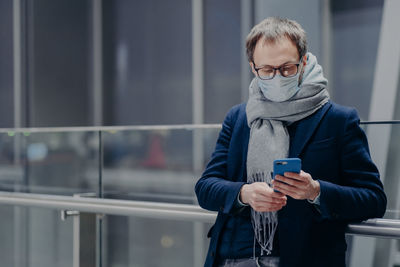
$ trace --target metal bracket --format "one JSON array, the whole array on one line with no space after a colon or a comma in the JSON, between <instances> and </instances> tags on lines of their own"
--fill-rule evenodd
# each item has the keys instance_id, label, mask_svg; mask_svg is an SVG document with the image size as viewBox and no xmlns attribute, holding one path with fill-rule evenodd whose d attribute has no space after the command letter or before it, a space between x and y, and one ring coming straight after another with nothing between
<instances>
[{"instance_id":1,"label":"metal bracket","mask_svg":"<svg viewBox=\"0 0 400 267\"><path fill-rule=\"evenodd\" d=\"M61 210L61 220L64 221L69 217L75 217L80 215L80 212L79 211L67 210Z\"/></svg>"}]
</instances>

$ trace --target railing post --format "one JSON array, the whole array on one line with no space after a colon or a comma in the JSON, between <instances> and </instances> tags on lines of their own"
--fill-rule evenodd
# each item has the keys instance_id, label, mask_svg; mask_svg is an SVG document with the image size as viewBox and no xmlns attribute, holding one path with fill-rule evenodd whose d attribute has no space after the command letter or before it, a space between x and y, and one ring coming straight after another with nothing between
<instances>
[{"instance_id":1,"label":"railing post","mask_svg":"<svg viewBox=\"0 0 400 267\"><path fill-rule=\"evenodd\" d=\"M73 233L72 231L73 239L73 267L96 267L96 262L97 236L97 215L92 213L85 213L74 210L61 210L61 220L65 221L72 217L73 223ZM97 194L87 193L85 194L75 194L74 197L96 197Z\"/></svg>"}]
</instances>

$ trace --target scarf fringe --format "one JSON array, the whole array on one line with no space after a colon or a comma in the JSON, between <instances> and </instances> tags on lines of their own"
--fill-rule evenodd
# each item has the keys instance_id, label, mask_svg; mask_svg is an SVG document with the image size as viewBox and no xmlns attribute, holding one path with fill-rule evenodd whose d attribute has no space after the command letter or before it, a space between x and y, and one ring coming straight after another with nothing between
<instances>
[{"instance_id":1,"label":"scarf fringe","mask_svg":"<svg viewBox=\"0 0 400 267\"><path fill-rule=\"evenodd\" d=\"M253 229L254 229L255 238L260 246L261 248L261 256L266 252L268 256L272 253L274 236L278 225L278 219L277 212L257 212L252 209L251 213ZM253 178L248 180L250 182L267 182L270 186L272 178L271 174L267 174L261 171L262 172L257 172L250 176Z\"/></svg>"}]
</instances>

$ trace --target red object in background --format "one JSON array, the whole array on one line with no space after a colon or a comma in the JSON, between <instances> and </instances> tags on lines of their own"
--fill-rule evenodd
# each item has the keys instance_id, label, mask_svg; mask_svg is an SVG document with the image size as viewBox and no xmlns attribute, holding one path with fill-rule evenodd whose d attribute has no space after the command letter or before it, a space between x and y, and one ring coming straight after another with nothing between
<instances>
[{"instance_id":1,"label":"red object in background","mask_svg":"<svg viewBox=\"0 0 400 267\"><path fill-rule=\"evenodd\" d=\"M150 140L150 144L149 149L147 156L147 158L142 162L142 166L146 167L155 168L166 168L166 161L164 152L162 148L162 139L160 135L153 135Z\"/></svg>"}]
</instances>

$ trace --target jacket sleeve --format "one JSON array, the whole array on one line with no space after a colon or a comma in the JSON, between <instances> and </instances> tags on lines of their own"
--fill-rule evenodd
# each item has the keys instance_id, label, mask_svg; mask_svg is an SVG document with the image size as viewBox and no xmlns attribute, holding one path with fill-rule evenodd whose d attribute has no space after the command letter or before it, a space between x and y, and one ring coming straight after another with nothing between
<instances>
[{"instance_id":1,"label":"jacket sleeve","mask_svg":"<svg viewBox=\"0 0 400 267\"><path fill-rule=\"evenodd\" d=\"M235 206L240 189L245 182L235 182L232 177L227 177L227 164L230 142L231 144L232 133L235 121L237 117L238 108L236 107L229 111L223 123L217 142L216 147L206 168L202 176L196 184L195 190L199 204L202 208L213 211L219 211L226 214L232 213L236 211L237 204Z\"/></svg>"},{"instance_id":2,"label":"jacket sleeve","mask_svg":"<svg viewBox=\"0 0 400 267\"><path fill-rule=\"evenodd\" d=\"M359 118L356 111L352 109L346 121L340 141L341 146L340 151L340 164L341 168L340 173L340 182L336 184L326 181L319 180L321 189L320 206L319 206L322 217L328 219L352 221L361 221L369 218L382 217L385 213L387 201L382 184L379 178L379 173L370 156L366 135L359 125Z\"/></svg>"}]
</instances>

